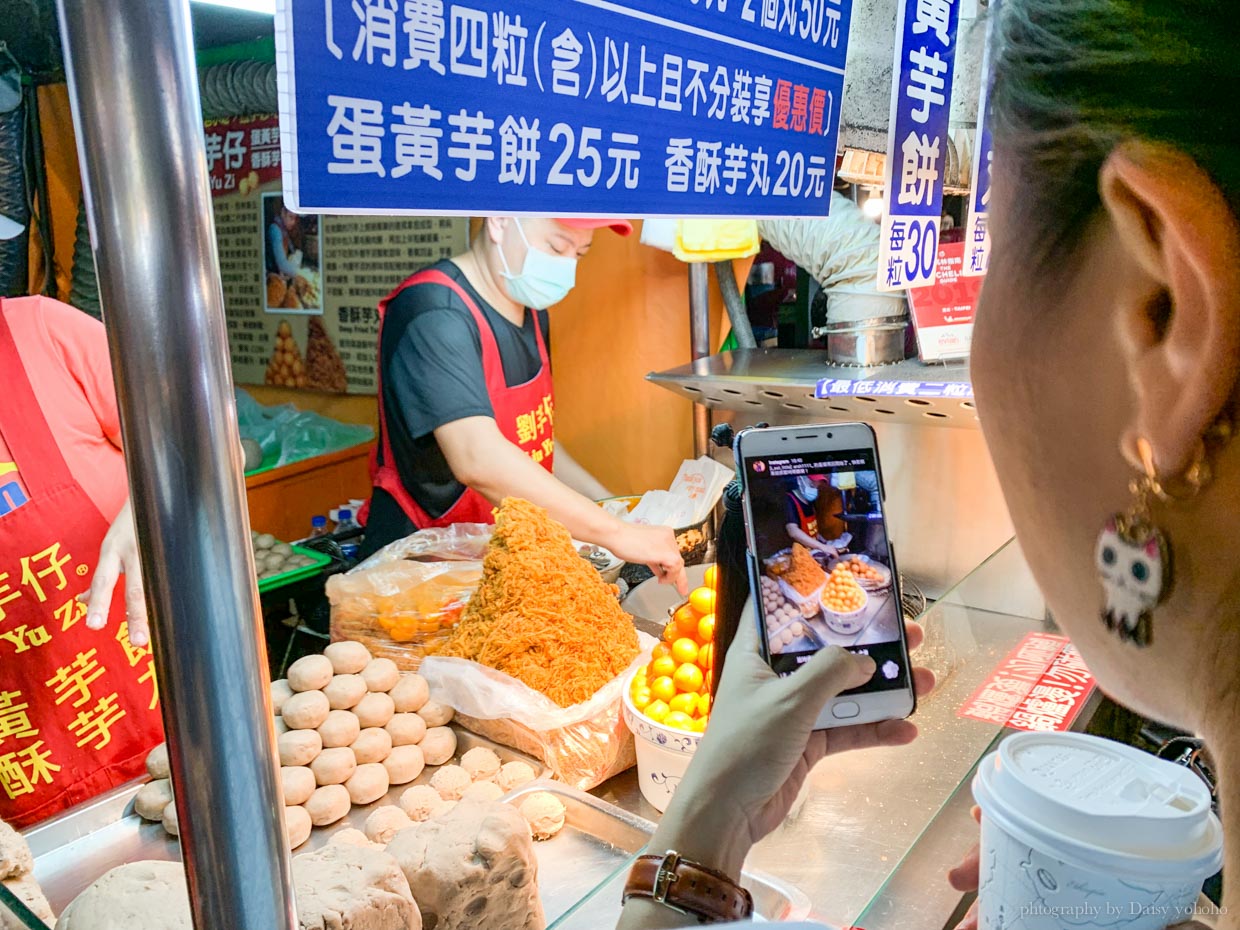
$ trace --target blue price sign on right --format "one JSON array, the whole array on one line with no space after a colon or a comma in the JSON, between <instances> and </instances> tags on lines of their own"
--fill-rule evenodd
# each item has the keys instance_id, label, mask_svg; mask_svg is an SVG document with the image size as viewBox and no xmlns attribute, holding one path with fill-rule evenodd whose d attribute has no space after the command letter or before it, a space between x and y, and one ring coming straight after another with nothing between
<instances>
[{"instance_id":1,"label":"blue price sign on right","mask_svg":"<svg viewBox=\"0 0 1240 930\"><path fill-rule=\"evenodd\" d=\"M972 165L972 188L966 232L966 252L962 275L974 277L983 276L987 273L991 251L991 238L989 228L989 215L993 146L989 109L991 75L990 64L991 33L998 16L997 1L992 7L982 71L982 82L978 112L978 121Z\"/></svg>"},{"instance_id":2,"label":"blue price sign on right","mask_svg":"<svg viewBox=\"0 0 1240 930\"><path fill-rule=\"evenodd\" d=\"M896 38L890 127L886 169L887 210L883 219L878 283L881 290L900 290L935 283L945 168L951 143L948 131L959 18L959 0L900 0Z\"/></svg>"}]
</instances>

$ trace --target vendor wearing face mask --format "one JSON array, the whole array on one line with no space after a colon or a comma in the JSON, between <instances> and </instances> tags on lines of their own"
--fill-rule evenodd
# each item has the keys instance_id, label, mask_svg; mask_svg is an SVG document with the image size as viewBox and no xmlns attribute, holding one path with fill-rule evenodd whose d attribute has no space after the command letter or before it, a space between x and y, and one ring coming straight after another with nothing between
<instances>
[{"instance_id":1,"label":"vendor wearing face mask","mask_svg":"<svg viewBox=\"0 0 1240 930\"><path fill-rule=\"evenodd\" d=\"M603 546L625 561L647 564L660 580L686 590L684 565L671 529L626 524L595 505L593 499L611 496L553 439L554 403L549 354L547 308L563 299L575 284L577 261L589 251L595 230L606 227L623 236L633 231L627 219L486 218L468 252L411 276L380 304L380 443L372 468L374 495L364 514L366 534L363 556L419 529L471 522L492 522L492 508L507 496L522 497L543 507L579 540Z\"/></svg>"},{"instance_id":2,"label":"vendor wearing face mask","mask_svg":"<svg viewBox=\"0 0 1240 930\"><path fill-rule=\"evenodd\" d=\"M821 551L830 559L838 558L838 549L823 538L818 511L818 503L820 495L820 487L818 482L810 476L797 476L793 487L787 495L785 514L786 531L791 540L813 550Z\"/></svg>"}]
</instances>

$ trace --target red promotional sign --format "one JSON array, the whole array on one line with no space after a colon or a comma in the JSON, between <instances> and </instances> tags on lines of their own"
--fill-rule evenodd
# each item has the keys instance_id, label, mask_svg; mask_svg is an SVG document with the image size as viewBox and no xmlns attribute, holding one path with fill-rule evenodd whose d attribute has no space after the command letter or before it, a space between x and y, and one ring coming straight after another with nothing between
<instances>
[{"instance_id":1,"label":"red promotional sign","mask_svg":"<svg viewBox=\"0 0 1240 930\"><path fill-rule=\"evenodd\" d=\"M975 312L983 278L964 276L965 242L942 244L937 255L937 282L931 286L908 289L909 302L922 360L929 361L966 357L969 353Z\"/></svg>"},{"instance_id":2,"label":"red promotional sign","mask_svg":"<svg viewBox=\"0 0 1240 930\"><path fill-rule=\"evenodd\" d=\"M1076 649L1066 637L1034 633L1026 636L959 710L958 716L1012 728L1033 731L1068 731L1094 690L1095 681Z\"/></svg>"},{"instance_id":3,"label":"red promotional sign","mask_svg":"<svg viewBox=\"0 0 1240 930\"><path fill-rule=\"evenodd\" d=\"M232 194L247 194L265 183L279 179L281 154L277 114L210 120L205 123L205 144L213 196Z\"/></svg>"}]
</instances>

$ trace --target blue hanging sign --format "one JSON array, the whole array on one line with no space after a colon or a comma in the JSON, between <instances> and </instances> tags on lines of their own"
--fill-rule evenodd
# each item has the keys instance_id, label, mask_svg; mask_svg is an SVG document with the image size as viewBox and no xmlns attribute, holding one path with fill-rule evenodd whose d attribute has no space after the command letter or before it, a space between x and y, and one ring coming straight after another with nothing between
<instances>
[{"instance_id":1,"label":"blue hanging sign","mask_svg":"<svg viewBox=\"0 0 1240 930\"><path fill-rule=\"evenodd\" d=\"M402 0L278 0L276 26L284 195L291 208L307 213L458 214L530 213L563 216L827 216L834 176L852 0Z\"/></svg>"},{"instance_id":2,"label":"blue hanging sign","mask_svg":"<svg viewBox=\"0 0 1240 930\"><path fill-rule=\"evenodd\" d=\"M982 69L982 85L979 98L978 120L972 164L972 187L965 242L966 252L962 275L975 277L987 274L991 250L991 240L989 228L989 214L993 149L989 108L991 76L990 65L992 32L998 16L998 0L993 2Z\"/></svg>"},{"instance_id":3,"label":"blue hanging sign","mask_svg":"<svg viewBox=\"0 0 1240 930\"><path fill-rule=\"evenodd\" d=\"M899 0L889 137L885 174L886 210L882 225L878 287L889 291L929 285L935 282L945 170L950 146L949 122L959 17L959 0Z\"/></svg>"}]
</instances>

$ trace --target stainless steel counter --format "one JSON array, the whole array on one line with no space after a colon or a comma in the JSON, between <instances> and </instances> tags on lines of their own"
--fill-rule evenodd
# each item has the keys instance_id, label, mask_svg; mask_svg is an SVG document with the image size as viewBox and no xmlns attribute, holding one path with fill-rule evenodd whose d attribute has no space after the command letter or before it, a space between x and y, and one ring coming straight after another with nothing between
<instances>
[{"instance_id":1,"label":"stainless steel counter","mask_svg":"<svg viewBox=\"0 0 1240 930\"><path fill-rule=\"evenodd\" d=\"M977 839L977 827L970 817L967 782L976 764L1003 731L995 726L957 716L957 709L1026 633L1047 629L1044 607L1015 543L1006 546L930 608L921 620L927 631L926 644L914 659L934 670L940 682L935 692L920 703L914 718L922 733L912 746L831 757L816 767L788 822L754 849L746 866L789 882L810 898L813 917L836 926L878 927L858 919L882 904L888 883L912 849L920 854L915 906L901 905L901 914L916 913L917 921L886 924L903 928L940 928L961 898L946 882L945 873ZM641 798L635 771L629 771L599 787L599 796L649 820L660 816ZM918 850L933 821L936 850L928 858Z\"/></svg>"},{"instance_id":2,"label":"stainless steel counter","mask_svg":"<svg viewBox=\"0 0 1240 930\"><path fill-rule=\"evenodd\" d=\"M967 782L976 764L1002 732L997 727L957 716L957 709L1025 633L1047 629L1044 607L1017 547L1010 543L939 600L922 618L928 637L916 661L935 670L940 685L916 710L921 736L912 746L828 758L814 770L788 822L754 849L745 868L786 883L808 898L812 918L837 926L861 925L868 929L941 927L961 899L945 881L945 873L976 840L977 832L968 812L971 802ZM107 867L140 858L177 858L177 848L157 824L142 824L131 814L134 786L94 802L87 820L55 821L29 832L37 859L36 872L58 909ZM607 926L615 911L623 871L591 882L560 857L543 863L549 917L565 930ZM659 819L659 815L641 796L634 769L602 785L593 794L636 818L630 825ZM633 836L611 843L628 857L640 851ZM359 826L367 811L359 808L349 817L349 825ZM463 735L462 750L479 738Z\"/></svg>"}]
</instances>

